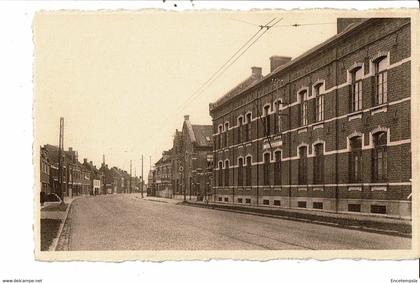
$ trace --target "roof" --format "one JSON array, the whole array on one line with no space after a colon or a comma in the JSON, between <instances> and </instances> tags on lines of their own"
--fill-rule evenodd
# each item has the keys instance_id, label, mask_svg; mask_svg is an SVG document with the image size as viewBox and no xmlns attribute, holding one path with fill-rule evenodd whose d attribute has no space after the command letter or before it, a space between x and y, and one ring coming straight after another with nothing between
<instances>
[{"instance_id":1,"label":"roof","mask_svg":"<svg viewBox=\"0 0 420 283\"><path fill-rule=\"evenodd\" d=\"M302 54L285 64L278 67L274 70L265 76L257 80L252 81L246 86L236 92L231 93L232 90L227 93L213 103L210 103L210 111L211 111L220 106L226 102L239 95L243 93L247 90L263 81L265 81L280 72L285 70L290 67L296 64L300 61L314 54L319 51L326 46L346 36L355 30L359 28L368 22L376 18L368 18L362 20L358 23L355 23L348 26L344 31L333 36L321 43L308 50ZM239 87L235 87L235 89Z\"/></svg>"},{"instance_id":2,"label":"roof","mask_svg":"<svg viewBox=\"0 0 420 283\"><path fill-rule=\"evenodd\" d=\"M59 161L58 153L59 149L58 147L54 145L47 144L43 147L45 148L48 155L48 158L51 163L58 163ZM74 163L72 160L72 158L68 151L63 151L64 161L66 163ZM76 162L76 164L81 165L79 162Z\"/></svg>"},{"instance_id":3,"label":"roof","mask_svg":"<svg viewBox=\"0 0 420 283\"><path fill-rule=\"evenodd\" d=\"M212 137L213 131L213 127L210 125L192 125L192 129L195 137L196 142L198 146L203 147L212 146L213 140L213 135Z\"/></svg>"},{"instance_id":4,"label":"roof","mask_svg":"<svg viewBox=\"0 0 420 283\"><path fill-rule=\"evenodd\" d=\"M262 75L261 77L252 76L252 75L240 83L230 90L220 98L213 103L216 105L220 105L231 98L234 97L240 93L245 89L254 83L262 79Z\"/></svg>"}]
</instances>

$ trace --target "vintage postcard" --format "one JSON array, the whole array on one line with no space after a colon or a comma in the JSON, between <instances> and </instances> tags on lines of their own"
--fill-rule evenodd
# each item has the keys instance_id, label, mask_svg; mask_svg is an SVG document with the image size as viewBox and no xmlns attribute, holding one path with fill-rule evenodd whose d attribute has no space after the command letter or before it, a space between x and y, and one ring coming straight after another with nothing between
<instances>
[{"instance_id":1,"label":"vintage postcard","mask_svg":"<svg viewBox=\"0 0 420 283\"><path fill-rule=\"evenodd\" d=\"M34 138L35 202L34 233L36 259L52 261L75 260L93 261L227 259L265 260L283 258L331 258L408 259L418 257L418 177L418 146L419 132L416 128L418 101L418 10L393 10L359 11L319 9L294 11L266 10L242 12L226 11L196 11L174 12L155 10L125 11L40 11L33 20L34 60Z\"/></svg>"}]
</instances>

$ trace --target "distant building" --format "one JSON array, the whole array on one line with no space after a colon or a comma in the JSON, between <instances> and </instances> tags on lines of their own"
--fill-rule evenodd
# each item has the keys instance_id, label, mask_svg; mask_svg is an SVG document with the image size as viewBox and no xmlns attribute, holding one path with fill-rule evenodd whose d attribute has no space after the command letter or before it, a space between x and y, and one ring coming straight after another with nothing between
<instances>
[{"instance_id":1,"label":"distant building","mask_svg":"<svg viewBox=\"0 0 420 283\"><path fill-rule=\"evenodd\" d=\"M163 152L160 160L155 163L155 168L156 172L155 181L156 186L155 191L155 195L159 197L171 198L173 197L172 166L172 162L171 158L172 154L172 150L168 150Z\"/></svg>"}]
</instances>

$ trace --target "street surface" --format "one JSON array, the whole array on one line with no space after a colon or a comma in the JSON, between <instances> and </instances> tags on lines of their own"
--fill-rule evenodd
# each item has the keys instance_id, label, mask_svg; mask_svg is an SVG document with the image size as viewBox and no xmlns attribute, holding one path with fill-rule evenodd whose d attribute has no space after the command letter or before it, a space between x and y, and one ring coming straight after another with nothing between
<instances>
[{"instance_id":1,"label":"street surface","mask_svg":"<svg viewBox=\"0 0 420 283\"><path fill-rule=\"evenodd\" d=\"M68 250L225 250L249 249L254 250L269 249L273 250L294 249L405 249L410 248L411 239L400 237L346 229L315 224L251 215L180 205L173 200L154 201L143 199L138 195L109 195L83 198L75 201L69 215Z\"/></svg>"}]
</instances>

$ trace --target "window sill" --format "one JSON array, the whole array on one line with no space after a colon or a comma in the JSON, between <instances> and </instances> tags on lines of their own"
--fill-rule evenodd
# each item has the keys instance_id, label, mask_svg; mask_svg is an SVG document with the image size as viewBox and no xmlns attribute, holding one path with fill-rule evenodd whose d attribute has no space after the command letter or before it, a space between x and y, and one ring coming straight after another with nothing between
<instances>
[{"instance_id":1,"label":"window sill","mask_svg":"<svg viewBox=\"0 0 420 283\"><path fill-rule=\"evenodd\" d=\"M361 119L361 115L363 114L363 110L358 110L353 112L352 112L348 114L347 115L348 119L349 117L349 121L353 119L359 118L359 114Z\"/></svg>"},{"instance_id":2,"label":"window sill","mask_svg":"<svg viewBox=\"0 0 420 283\"><path fill-rule=\"evenodd\" d=\"M383 112L387 112L388 104L389 103L384 103L379 105L372 107L374 108L371 108L370 112L372 116L378 113Z\"/></svg>"},{"instance_id":3,"label":"window sill","mask_svg":"<svg viewBox=\"0 0 420 283\"><path fill-rule=\"evenodd\" d=\"M307 132L307 130L308 126L306 125L301 127L300 127L296 129L298 134L305 133L303 132Z\"/></svg>"},{"instance_id":4,"label":"window sill","mask_svg":"<svg viewBox=\"0 0 420 283\"><path fill-rule=\"evenodd\" d=\"M321 129L325 128L324 127L324 121L319 121L321 122L317 122L312 125L312 130Z\"/></svg>"}]
</instances>

